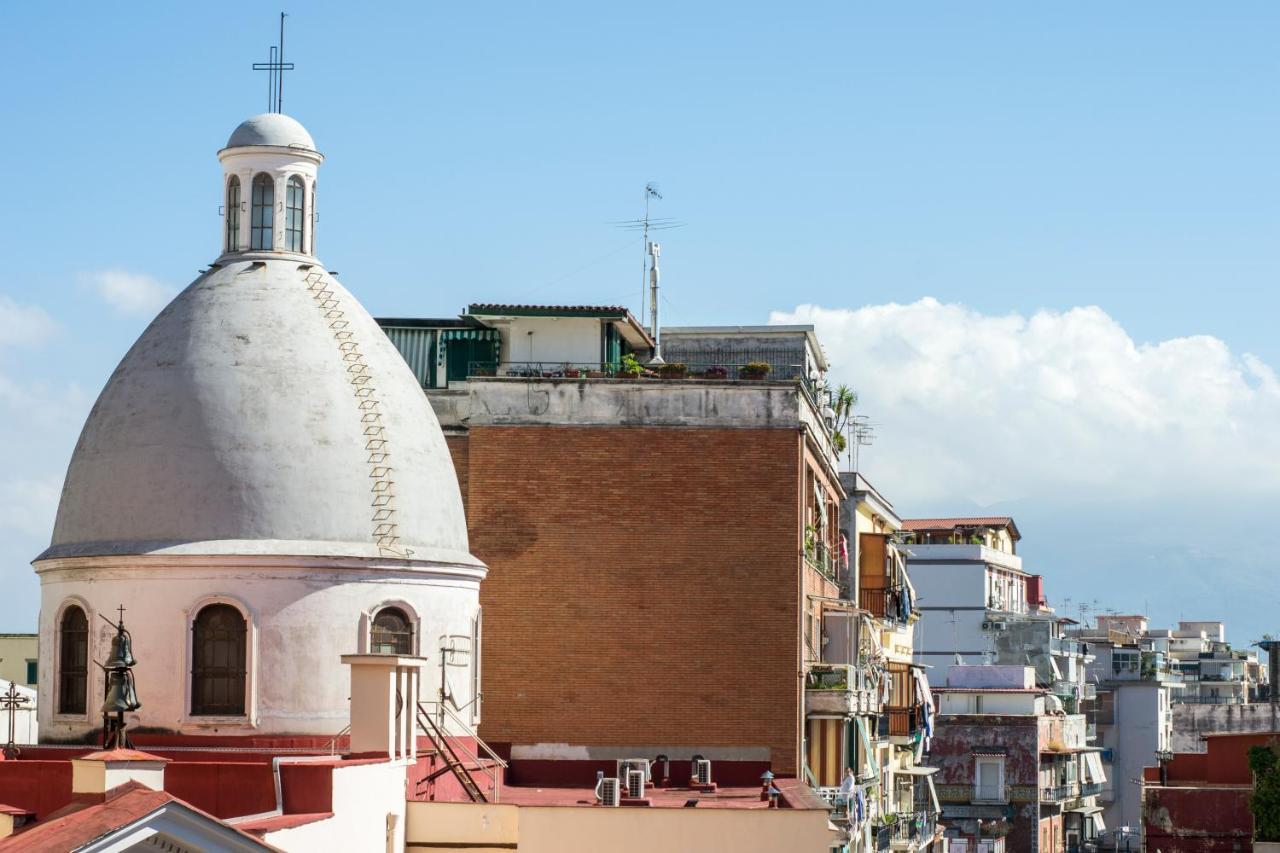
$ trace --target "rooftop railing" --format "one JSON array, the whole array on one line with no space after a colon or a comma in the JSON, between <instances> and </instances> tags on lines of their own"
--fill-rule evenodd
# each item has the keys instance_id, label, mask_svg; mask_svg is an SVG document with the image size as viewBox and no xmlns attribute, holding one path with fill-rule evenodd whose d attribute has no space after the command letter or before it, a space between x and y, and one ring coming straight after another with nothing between
<instances>
[{"instance_id":1,"label":"rooftop railing","mask_svg":"<svg viewBox=\"0 0 1280 853\"><path fill-rule=\"evenodd\" d=\"M671 362L661 365L641 364L628 370L622 361L609 362L557 361L500 361L487 360L469 362L467 375L476 378L499 377L534 379L619 379L646 380L729 380L787 382L800 382L813 397L820 384L808 375L804 365L792 364L771 365L763 362L741 363L695 363Z\"/></svg>"}]
</instances>

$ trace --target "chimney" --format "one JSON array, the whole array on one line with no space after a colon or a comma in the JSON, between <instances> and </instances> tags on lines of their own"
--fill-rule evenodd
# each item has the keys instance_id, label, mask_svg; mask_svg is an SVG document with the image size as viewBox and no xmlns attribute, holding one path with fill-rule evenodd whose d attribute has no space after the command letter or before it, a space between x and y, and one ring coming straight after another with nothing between
<instances>
[{"instance_id":1,"label":"chimney","mask_svg":"<svg viewBox=\"0 0 1280 853\"><path fill-rule=\"evenodd\" d=\"M108 751L97 752L72 760L73 773L72 782L72 795L100 796L127 782L136 781L156 791L164 790L164 769L169 760L140 751L128 749L116 749Z\"/></svg>"},{"instance_id":2,"label":"chimney","mask_svg":"<svg viewBox=\"0 0 1280 853\"><path fill-rule=\"evenodd\" d=\"M418 710L420 670L427 663L426 658L388 654L354 654L341 656L341 661L351 667L350 718L350 754L375 754L392 759L416 759L416 717Z\"/></svg>"}]
</instances>

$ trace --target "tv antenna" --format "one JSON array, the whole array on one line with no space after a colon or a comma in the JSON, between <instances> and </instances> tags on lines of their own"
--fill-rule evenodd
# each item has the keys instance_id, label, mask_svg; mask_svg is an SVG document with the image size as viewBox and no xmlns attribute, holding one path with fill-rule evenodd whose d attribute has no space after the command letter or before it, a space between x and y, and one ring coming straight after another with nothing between
<instances>
[{"instance_id":1,"label":"tv antenna","mask_svg":"<svg viewBox=\"0 0 1280 853\"><path fill-rule=\"evenodd\" d=\"M860 452L859 448L872 445L876 437L874 424L869 421L869 415L856 415L850 418L848 429L852 438L846 442L852 455L853 471L860 471Z\"/></svg>"},{"instance_id":2,"label":"tv antenna","mask_svg":"<svg viewBox=\"0 0 1280 853\"><path fill-rule=\"evenodd\" d=\"M286 13L280 12L279 45L270 47L270 57L268 62L253 63L252 69L256 71L269 71L268 102L268 112L282 113L283 72L294 70L294 64L284 62L284 33Z\"/></svg>"},{"instance_id":3,"label":"tv antenna","mask_svg":"<svg viewBox=\"0 0 1280 853\"><path fill-rule=\"evenodd\" d=\"M644 218L611 222L614 226L631 231L638 231L642 233L644 253L642 262L641 315L642 319L646 310L646 294L651 279L650 262L652 256L651 245L648 238L649 231L659 231L682 227L688 224L671 218L651 218L651 203L653 199L662 200L663 196L655 182L649 181L644 188ZM656 317L653 327L656 331ZM653 297L656 299L656 289Z\"/></svg>"}]
</instances>

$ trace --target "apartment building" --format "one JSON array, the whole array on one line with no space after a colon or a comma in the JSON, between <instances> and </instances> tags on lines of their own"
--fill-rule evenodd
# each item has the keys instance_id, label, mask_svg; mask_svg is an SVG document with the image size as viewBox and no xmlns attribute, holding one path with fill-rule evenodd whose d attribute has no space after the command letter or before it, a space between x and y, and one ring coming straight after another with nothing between
<instances>
[{"instance_id":1,"label":"apartment building","mask_svg":"<svg viewBox=\"0 0 1280 853\"><path fill-rule=\"evenodd\" d=\"M1226 624L1219 621L1180 621L1176 629L1149 629L1148 634L1158 649L1168 654L1172 668L1181 675L1184 687L1174 699L1176 704L1199 705L1246 705L1265 700L1268 692L1267 669L1259 661L1258 653L1250 649L1234 649L1226 639Z\"/></svg>"},{"instance_id":2,"label":"apartment building","mask_svg":"<svg viewBox=\"0 0 1280 853\"><path fill-rule=\"evenodd\" d=\"M937 786L951 852L1000 853L1004 850L1046 853L1073 853L1091 846L1106 827L1097 798L1106 779L1098 751L1087 743L1087 722L1083 714L1066 712L1057 696L1038 686L1033 667L992 665L956 665L949 668L946 685L936 688L939 703L937 724L929 760L938 767Z\"/></svg>"},{"instance_id":3,"label":"apartment building","mask_svg":"<svg viewBox=\"0 0 1280 853\"><path fill-rule=\"evenodd\" d=\"M674 775L687 777L695 759L710 760L716 781L758 784L761 773L803 777L810 741L849 756L849 740L828 739L838 728L807 719L805 693L825 645L835 651L833 611L849 611L856 588L840 541L839 507L844 495L836 470L820 349L810 327L768 331L773 348L790 352L786 363L761 365L759 342L738 328L693 330L682 338L703 348L708 360L652 364L652 335L624 307L473 304L459 318L379 320L415 372L444 428L466 504L472 551L491 568L481 596L485 628L482 736L510 754L513 782L524 773L581 784L636 756L665 757ZM842 765L816 761L815 783L839 785ZM681 336L668 331L670 353Z\"/></svg>"},{"instance_id":4,"label":"apartment building","mask_svg":"<svg viewBox=\"0 0 1280 853\"><path fill-rule=\"evenodd\" d=\"M830 717L818 691L810 690L806 698L810 724L841 726L855 746L845 764L855 772L858 794L854 809L834 814L854 850L931 850L940 840L939 801L925 753L933 727L934 701L922 667L913 661L912 628L919 618L903 551L896 540L902 523L891 503L859 473L843 472L840 479L847 497L841 508L841 535L853 551L851 582L845 616L829 613L825 623L834 627L829 636L844 636L839 626L846 620L859 626L858 667L870 687L870 705L848 706L850 713L842 719ZM824 661L830 659L832 643L824 645ZM822 794L831 798L832 791L820 788ZM811 767L821 757L810 756ZM843 642L836 647L843 654Z\"/></svg>"},{"instance_id":5,"label":"apartment building","mask_svg":"<svg viewBox=\"0 0 1280 853\"><path fill-rule=\"evenodd\" d=\"M1123 826L1135 834L1142 821L1141 788L1142 769L1172 749L1174 693L1182 687L1181 675L1174 670L1168 653L1161 646L1160 638L1149 638L1147 617L1132 615L1098 616L1096 626L1075 628L1071 634L1087 644L1094 658L1088 665L1088 680L1095 685L1096 695L1082 706L1094 727L1109 782L1100 795L1104 820L1115 830L1099 839L1103 848L1124 848Z\"/></svg>"},{"instance_id":6,"label":"apartment building","mask_svg":"<svg viewBox=\"0 0 1280 853\"><path fill-rule=\"evenodd\" d=\"M908 553L907 564L918 595L921 618L915 629L915 660L926 668L934 683L943 683L949 667L954 663L977 664L1031 665L1036 671L1036 685L1057 694L1070 714L1078 712L1081 700L1093 693L1085 678L1085 665L1090 659L1087 645L1066 635L1075 621L1058 616L1048 602L1044 577L1027 572L1015 550L1021 536L1012 517L981 517L977 518L910 519L903 522L904 549Z\"/></svg>"}]
</instances>

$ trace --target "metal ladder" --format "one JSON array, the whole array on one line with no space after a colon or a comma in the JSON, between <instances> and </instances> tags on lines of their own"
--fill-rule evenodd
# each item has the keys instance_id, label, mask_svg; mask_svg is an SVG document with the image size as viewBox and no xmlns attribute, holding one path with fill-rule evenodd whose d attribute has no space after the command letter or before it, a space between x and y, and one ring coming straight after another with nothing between
<instances>
[{"instance_id":1,"label":"metal ladder","mask_svg":"<svg viewBox=\"0 0 1280 853\"><path fill-rule=\"evenodd\" d=\"M420 702L417 707L417 717L420 727L430 740L443 761L444 766L433 771L419 782L420 787L451 771L473 803L488 803L488 799L477 783L466 763L458 754L450 742L451 738L443 731L442 724L437 722L425 709ZM490 754L491 758L499 767L506 768L506 763L490 750L476 735L475 740ZM478 769L484 769L478 756L466 755ZM498 789L497 777L490 773L495 796ZM451 712L449 716L456 718Z\"/></svg>"}]
</instances>

